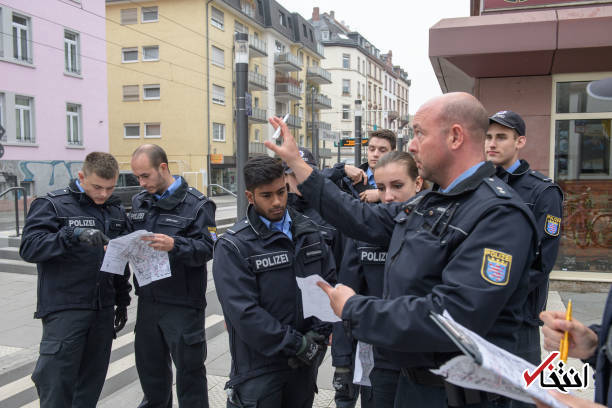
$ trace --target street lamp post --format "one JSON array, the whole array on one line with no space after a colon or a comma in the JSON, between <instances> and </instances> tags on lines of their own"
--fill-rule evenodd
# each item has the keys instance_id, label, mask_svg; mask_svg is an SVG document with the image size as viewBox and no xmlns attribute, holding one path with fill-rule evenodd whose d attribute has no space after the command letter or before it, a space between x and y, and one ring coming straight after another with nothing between
<instances>
[{"instance_id":1,"label":"street lamp post","mask_svg":"<svg viewBox=\"0 0 612 408\"><path fill-rule=\"evenodd\" d=\"M244 168L248 158L248 118L245 103L247 90L249 53L248 38L248 33L236 33L234 39L235 64L236 82L236 146L237 178L237 219L241 219L246 215L247 203L245 192Z\"/></svg>"},{"instance_id":2,"label":"street lamp post","mask_svg":"<svg viewBox=\"0 0 612 408\"><path fill-rule=\"evenodd\" d=\"M312 142L313 146L312 151L318 168L319 164L319 148L318 127L315 123L315 112L314 108L315 104L315 94L316 90L315 87L311 87L311 120L312 138Z\"/></svg>"},{"instance_id":3,"label":"street lamp post","mask_svg":"<svg viewBox=\"0 0 612 408\"><path fill-rule=\"evenodd\" d=\"M354 113L355 121L355 146L354 165L358 167L361 163L361 146L362 142L361 131L362 109L362 101L358 99L359 100L355 100L355 109Z\"/></svg>"}]
</instances>

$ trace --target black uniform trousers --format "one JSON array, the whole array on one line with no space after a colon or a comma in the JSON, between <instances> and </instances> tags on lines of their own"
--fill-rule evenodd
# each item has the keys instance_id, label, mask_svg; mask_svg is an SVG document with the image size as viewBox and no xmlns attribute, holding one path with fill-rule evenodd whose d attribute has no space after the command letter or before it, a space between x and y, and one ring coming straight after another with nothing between
<instances>
[{"instance_id":1,"label":"black uniform trousers","mask_svg":"<svg viewBox=\"0 0 612 408\"><path fill-rule=\"evenodd\" d=\"M336 408L351 408L355 407L358 397L361 396L361 408L394 408L394 404L400 372L396 370L375 367L372 370L369 375L371 386L354 386L355 392L350 398L342 395L336 392L335 397Z\"/></svg>"},{"instance_id":2,"label":"black uniform trousers","mask_svg":"<svg viewBox=\"0 0 612 408\"><path fill-rule=\"evenodd\" d=\"M296 369L277 371L263 374L240 383L232 387L232 394L228 396L227 408L311 408L314 401L314 395L317 390L316 381L319 367L323 360L325 353L321 353L320 360L311 366L301 366Z\"/></svg>"},{"instance_id":3,"label":"black uniform trousers","mask_svg":"<svg viewBox=\"0 0 612 408\"><path fill-rule=\"evenodd\" d=\"M205 327L205 310L154 302L150 300L139 298L135 331L135 351L136 365L144 395L140 408L172 408L172 360L176 368L176 385L177 397L180 407L208 407L208 398L206 372L204 364L206 356Z\"/></svg>"},{"instance_id":4,"label":"black uniform trousers","mask_svg":"<svg viewBox=\"0 0 612 408\"><path fill-rule=\"evenodd\" d=\"M96 407L105 379L108 367L114 333L114 310L112 306L98 310L66 310L50 313L42 318L43 333L40 345L40 355L32 375L32 379L39 395L41 408Z\"/></svg>"}]
</instances>

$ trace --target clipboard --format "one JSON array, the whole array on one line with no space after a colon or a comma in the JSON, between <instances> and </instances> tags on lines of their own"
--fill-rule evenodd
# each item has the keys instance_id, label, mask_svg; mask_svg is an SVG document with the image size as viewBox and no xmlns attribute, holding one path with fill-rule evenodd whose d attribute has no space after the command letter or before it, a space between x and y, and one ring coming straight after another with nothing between
<instances>
[{"instance_id":1,"label":"clipboard","mask_svg":"<svg viewBox=\"0 0 612 408\"><path fill-rule=\"evenodd\" d=\"M474 360L478 365L482 365L482 356L476 345L468 338L459 332L451 325L447 321L442 315L430 311L429 316L436 324L455 344L459 349L463 353Z\"/></svg>"}]
</instances>

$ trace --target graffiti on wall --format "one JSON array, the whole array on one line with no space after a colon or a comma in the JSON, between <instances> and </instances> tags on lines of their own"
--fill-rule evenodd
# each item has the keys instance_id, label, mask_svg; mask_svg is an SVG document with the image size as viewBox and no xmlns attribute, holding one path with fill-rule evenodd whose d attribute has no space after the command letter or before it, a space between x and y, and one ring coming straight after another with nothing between
<instances>
[{"instance_id":1,"label":"graffiti on wall","mask_svg":"<svg viewBox=\"0 0 612 408\"><path fill-rule=\"evenodd\" d=\"M47 161L32 160L4 160L0 162L0 173L16 175L19 182L31 183L31 187L30 194L37 196L43 195L50 191L67 186L70 180L76 177L82 166L82 161L51 160Z\"/></svg>"}]
</instances>

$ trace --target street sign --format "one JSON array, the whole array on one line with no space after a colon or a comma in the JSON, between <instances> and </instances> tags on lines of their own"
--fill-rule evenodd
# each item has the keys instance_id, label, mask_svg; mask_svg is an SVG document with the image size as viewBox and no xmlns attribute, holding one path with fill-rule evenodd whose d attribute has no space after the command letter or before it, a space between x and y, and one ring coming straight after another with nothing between
<instances>
[{"instance_id":1,"label":"street sign","mask_svg":"<svg viewBox=\"0 0 612 408\"><path fill-rule=\"evenodd\" d=\"M355 139L353 138L344 138L340 140L341 146L342 147L354 147L355 145ZM365 138L361 140L362 145L367 145L368 141L368 139L365 139Z\"/></svg>"}]
</instances>

